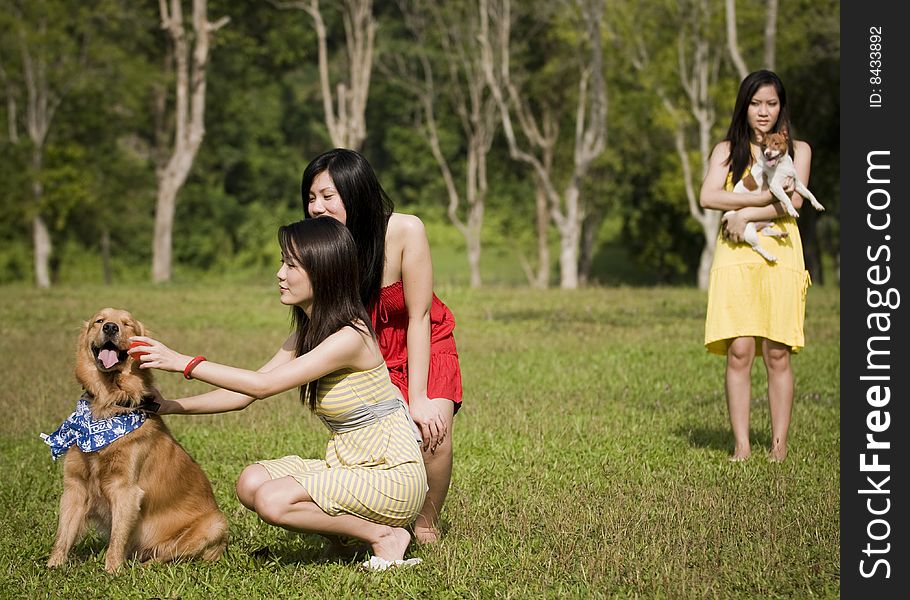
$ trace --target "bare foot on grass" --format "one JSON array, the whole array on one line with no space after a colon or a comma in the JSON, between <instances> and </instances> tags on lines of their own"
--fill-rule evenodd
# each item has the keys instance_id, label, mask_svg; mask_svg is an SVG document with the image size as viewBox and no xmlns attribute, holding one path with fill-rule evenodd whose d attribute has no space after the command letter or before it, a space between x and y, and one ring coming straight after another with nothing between
<instances>
[{"instance_id":1,"label":"bare foot on grass","mask_svg":"<svg viewBox=\"0 0 910 600\"><path fill-rule=\"evenodd\" d=\"M389 561L401 560L411 540L411 536L406 529L398 527L389 527L388 532L380 537L376 542L372 543L372 550L374 555Z\"/></svg>"},{"instance_id":2,"label":"bare foot on grass","mask_svg":"<svg viewBox=\"0 0 910 600\"><path fill-rule=\"evenodd\" d=\"M751 448L748 446L741 446L737 445L733 453L728 459L732 462L741 462L747 460L751 455Z\"/></svg>"},{"instance_id":3,"label":"bare foot on grass","mask_svg":"<svg viewBox=\"0 0 910 600\"><path fill-rule=\"evenodd\" d=\"M772 462L781 462L785 460L787 456L788 451L786 446L779 446L772 448L769 454L769 460Z\"/></svg>"}]
</instances>

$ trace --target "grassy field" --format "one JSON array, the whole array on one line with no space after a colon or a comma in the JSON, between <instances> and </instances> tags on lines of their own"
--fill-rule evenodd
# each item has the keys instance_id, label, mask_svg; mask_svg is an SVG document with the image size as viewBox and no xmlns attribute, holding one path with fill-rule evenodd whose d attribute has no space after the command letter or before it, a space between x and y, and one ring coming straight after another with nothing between
<instances>
[{"instance_id":1,"label":"grassy field","mask_svg":"<svg viewBox=\"0 0 910 600\"><path fill-rule=\"evenodd\" d=\"M273 288L196 286L68 287L39 292L25 287L0 287L0 370L2 374L0 434L0 598L212 598L385 597L837 598L839 591L839 296L836 288L811 288L807 313L807 348L795 357L796 389L789 459L781 465L766 461L769 432L765 374L760 359L753 370L753 459L741 464L726 460L731 447L723 390L723 358L707 355L701 346L706 295L692 289L600 288L569 293L555 290L439 288L438 293L456 312L466 400L454 424L455 472L443 518L444 538L438 546L410 548L425 561L417 568L380 574L360 573L350 564L317 564L323 541L317 536L291 534L266 525L240 506L232 492L236 475L250 461L290 453L316 457L323 453L327 431L289 392L237 414L166 418L174 434L208 474L232 530L226 555L214 565L188 562L144 567L130 561L118 576L103 573L104 544L94 533L77 546L69 564L56 572L45 569L56 526L62 472L37 434L52 431L72 410L80 392L72 374L74 341L82 321L103 305L128 308L161 339L181 351L232 364L257 368L283 339L290 321ZM207 389L176 374L159 374L158 386L171 397Z\"/></svg>"}]
</instances>

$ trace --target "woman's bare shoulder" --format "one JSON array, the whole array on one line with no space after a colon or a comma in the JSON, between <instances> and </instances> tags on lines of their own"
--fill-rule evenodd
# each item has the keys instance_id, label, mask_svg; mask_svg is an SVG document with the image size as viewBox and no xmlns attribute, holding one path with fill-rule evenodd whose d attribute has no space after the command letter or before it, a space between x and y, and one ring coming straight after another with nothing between
<instances>
[{"instance_id":1,"label":"woman's bare shoulder","mask_svg":"<svg viewBox=\"0 0 910 600\"><path fill-rule=\"evenodd\" d=\"M403 213L393 213L390 218L388 226L389 231L395 238L410 237L417 235L426 235L424 225L420 218L414 215Z\"/></svg>"},{"instance_id":2,"label":"woman's bare shoulder","mask_svg":"<svg viewBox=\"0 0 910 600\"><path fill-rule=\"evenodd\" d=\"M793 141L794 153L808 153L811 155L812 150L810 145L806 141L794 139Z\"/></svg>"},{"instance_id":3,"label":"woman's bare shoulder","mask_svg":"<svg viewBox=\"0 0 910 600\"><path fill-rule=\"evenodd\" d=\"M731 144L730 140L722 140L715 145L713 149L711 154L712 158L716 159L725 160L730 156L731 150Z\"/></svg>"}]
</instances>

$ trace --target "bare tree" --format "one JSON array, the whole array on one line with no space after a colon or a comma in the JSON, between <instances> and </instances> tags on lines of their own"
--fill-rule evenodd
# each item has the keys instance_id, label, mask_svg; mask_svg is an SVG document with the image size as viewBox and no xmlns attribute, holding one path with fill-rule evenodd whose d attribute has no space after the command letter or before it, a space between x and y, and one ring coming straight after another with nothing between
<instances>
[{"instance_id":1,"label":"bare tree","mask_svg":"<svg viewBox=\"0 0 910 600\"><path fill-rule=\"evenodd\" d=\"M581 184L593 161L604 151L606 144L607 91L602 69L602 47L600 29L603 19L603 4L600 0L578 1L588 46L579 76L575 121L572 170L567 182L560 192L557 188L553 164L553 153L559 132L555 124L558 119L545 107L539 122L530 109L529 99L511 76L510 53L511 6L509 0L500 0L496 10L491 10L491 0L480 0L481 26L480 40L484 55L485 76L496 100L511 157L527 164L534 170L538 196L546 199L551 217L560 235L560 287L573 290L579 286L579 257L584 209L581 197ZM512 120L513 111L516 117L527 147L520 145ZM491 15L496 17L495 49L491 40L489 24ZM547 243L538 217L538 245ZM548 260L548 255L541 255L538 260Z\"/></svg>"},{"instance_id":2,"label":"bare tree","mask_svg":"<svg viewBox=\"0 0 910 600\"><path fill-rule=\"evenodd\" d=\"M527 98L511 75L511 56L510 45L512 18L510 1L480 0L481 27L479 40L483 51L482 62L486 78L497 104L512 159L527 163L532 168L535 187L535 207L537 251L537 265L535 270L523 254L519 254L519 261L531 287L548 288L550 276L550 260L549 235L551 222L550 209L551 188L554 151L559 134L559 126L552 107L546 102L541 103L540 118L536 116ZM513 111L516 116L521 132L534 151L523 150L519 146L511 116ZM490 29L491 17L496 27L491 35Z\"/></svg>"},{"instance_id":3,"label":"bare tree","mask_svg":"<svg viewBox=\"0 0 910 600\"><path fill-rule=\"evenodd\" d=\"M728 47L732 61L738 73L740 80L744 79L748 75L749 71L739 49L738 38L738 31L736 17L736 4L735 0L725 0L725 15Z\"/></svg>"},{"instance_id":4,"label":"bare tree","mask_svg":"<svg viewBox=\"0 0 910 600\"><path fill-rule=\"evenodd\" d=\"M334 99L331 85L327 44L327 29L320 10L319 0L302 0L291 2L272 2L277 8L305 10L312 18L318 41L318 64L321 92L326 124L333 146L360 150L366 135L365 115L373 63L375 35L377 25L372 12L372 0L343 0L343 18L346 44L348 81L338 81Z\"/></svg>"},{"instance_id":5,"label":"bare tree","mask_svg":"<svg viewBox=\"0 0 910 600\"><path fill-rule=\"evenodd\" d=\"M487 87L481 54L473 36L478 27L476 11L457 12L451 3L444 9L433 2L398 0L406 25L416 39L412 49L419 66L417 70L411 68L401 56L390 57L393 76L416 96L421 108L423 132L443 177L448 197L447 216L466 240L471 286L476 288L482 285L480 266L481 250L481 232L488 189L487 159L496 129L495 103ZM457 186L452 167L441 146L438 120L436 114L437 105L443 103L453 108L464 135L464 187ZM428 52L432 43L438 44L443 53L442 68L446 70L448 80L440 88L434 73L436 67ZM430 32L438 36L431 43Z\"/></svg>"},{"instance_id":6,"label":"bare tree","mask_svg":"<svg viewBox=\"0 0 910 600\"><path fill-rule=\"evenodd\" d=\"M26 132L31 143L31 157L30 161L32 232L35 283L40 288L48 288L51 284L50 260L53 250L51 235L42 213L41 207L44 190L42 179L45 145L55 114L67 92L75 85L85 64L84 46L80 48L74 65L75 71L67 73L63 70L52 69L49 64L49 49L46 45L48 23L46 15L39 16L35 32L37 41L33 41L22 26L25 21L24 15L18 14L20 26L17 32L26 96L25 108ZM9 127L12 141L19 141L15 120L15 93L9 88L8 93L8 105L12 102Z\"/></svg>"},{"instance_id":7,"label":"bare tree","mask_svg":"<svg viewBox=\"0 0 910 600\"><path fill-rule=\"evenodd\" d=\"M229 17L224 17L213 23L207 20L207 0L193 0L192 33L193 42L191 55L184 23L181 0L165 0L158 0L162 28L166 31L173 46L172 54L174 62L175 94L173 147L168 159L159 163L156 169L158 188L157 193L152 263L152 279L157 283L169 281L171 277L172 261L172 235L177 196L186 180L204 137L204 120L206 85L206 73L209 57L209 46L213 33L228 23Z\"/></svg>"},{"instance_id":8,"label":"bare tree","mask_svg":"<svg viewBox=\"0 0 910 600\"><path fill-rule=\"evenodd\" d=\"M775 71L776 53L777 18L778 16L778 0L767 0L767 7L764 36L764 59L765 69Z\"/></svg>"},{"instance_id":9,"label":"bare tree","mask_svg":"<svg viewBox=\"0 0 910 600\"><path fill-rule=\"evenodd\" d=\"M652 52L639 33L641 28L632 23L624 35L616 35L617 39L625 38L630 60L644 82L654 90L674 124L674 144L682 169L685 194L690 214L701 226L705 244L700 258L697 278L699 289L707 289L721 215L719 211L701 208L698 198L698 185L703 179L708 167L716 115L715 99L710 95L719 75L720 55L710 34L713 24L709 0L694 0L688 4L679 4L679 29L676 39L676 64L673 70L678 86L673 86L668 78L664 78L652 59ZM693 167L690 148L693 124L695 131L695 143L700 164Z\"/></svg>"},{"instance_id":10,"label":"bare tree","mask_svg":"<svg viewBox=\"0 0 910 600\"><path fill-rule=\"evenodd\" d=\"M739 50L735 0L725 0L725 12L728 47L732 60L741 80L745 78L750 71ZM766 69L774 71L775 67L777 22L778 10L778 0L767 0L765 20L763 64Z\"/></svg>"}]
</instances>

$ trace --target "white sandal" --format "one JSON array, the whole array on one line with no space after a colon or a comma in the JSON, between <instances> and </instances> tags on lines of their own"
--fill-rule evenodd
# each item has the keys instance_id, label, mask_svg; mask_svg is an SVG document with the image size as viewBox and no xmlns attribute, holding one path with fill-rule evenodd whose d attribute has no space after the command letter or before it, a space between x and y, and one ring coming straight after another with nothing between
<instances>
[{"instance_id":1,"label":"white sandal","mask_svg":"<svg viewBox=\"0 0 910 600\"><path fill-rule=\"evenodd\" d=\"M389 569L416 565L421 563L422 559L415 557L405 560L400 559L392 561L376 556L372 556L371 558L360 565L363 570L367 571L376 572L385 571Z\"/></svg>"}]
</instances>

